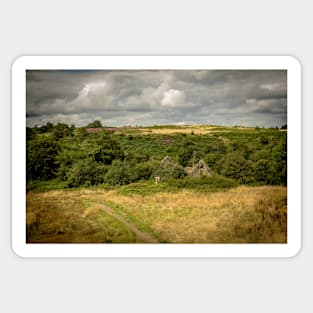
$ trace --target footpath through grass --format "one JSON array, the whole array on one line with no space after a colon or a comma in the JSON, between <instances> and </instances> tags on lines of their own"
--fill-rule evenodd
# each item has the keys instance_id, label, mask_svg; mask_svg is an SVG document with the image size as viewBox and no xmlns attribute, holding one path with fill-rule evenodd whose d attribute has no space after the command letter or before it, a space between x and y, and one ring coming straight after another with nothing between
<instances>
[{"instance_id":1,"label":"footpath through grass","mask_svg":"<svg viewBox=\"0 0 313 313\"><path fill-rule=\"evenodd\" d=\"M103 212L100 207L92 202L81 199L79 191L51 191L43 193L35 192L37 193L29 192L27 195L27 243L117 243L136 242L136 238L132 232L122 223L113 217Z\"/></svg>"},{"instance_id":2,"label":"footpath through grass","mask_svg":"<svg viewBox=\"0 0 313 313\"><path fill-rule=\"evenodd\" d=\"M136 236L122 223L100 210L96 204L101 203L109 206L118 214L133 224L139 229L150 234L160 242L173 243L285 243L287 239L287 188L279 186L263 186L255 187L241 186L222 191L204 192L200 190L184 189L169 192L166 185L166 191L161 191L162 185L153 185L149 186L131 185L113 190L103 190L99 188L80 189L64 191L53 191L42 193L28 192L27 197L27 213L28 237L30 242L132 243L136 243ZM132 192L131 188L136 190L141 192Z\"/></svg>"}]
</instances>

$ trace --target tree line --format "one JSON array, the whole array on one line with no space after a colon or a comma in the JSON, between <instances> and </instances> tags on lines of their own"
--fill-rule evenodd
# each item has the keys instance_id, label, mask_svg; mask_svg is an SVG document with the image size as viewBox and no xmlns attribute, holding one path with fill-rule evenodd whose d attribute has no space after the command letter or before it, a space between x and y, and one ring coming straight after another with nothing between
<instances>
[{"instance_id":1,"label":"tree line","mask_svg":"<svg viewBox=\"0 0 313 313\"><path fill-rule=\"evenodd\" d=\"M182 179L186 174L183 167L191 166L202 158L216 174L232 179L245 184L269 184L274 185L287 184L287 134L276 129L253 129L245 131L234 129L228 132L216 132L211 135L177 134L167 135L141 134L139 130L131 132L112 132L103 127L100 121L95 121L84 127L77 127L61 123L55 124L49 123L40 127L27 127L26 132L27 145L26 150L26 159L27 163L26 174L28 184L40 181L58 180L68 187L88 186L97 184L124 185L137 181L150 179L157 175L167 179ZM160 168L160 161L167 154L175 161L175 166L171 168ZM101 128L103 130L89 133L87 128Z\"/></svg>"}]
</instances>

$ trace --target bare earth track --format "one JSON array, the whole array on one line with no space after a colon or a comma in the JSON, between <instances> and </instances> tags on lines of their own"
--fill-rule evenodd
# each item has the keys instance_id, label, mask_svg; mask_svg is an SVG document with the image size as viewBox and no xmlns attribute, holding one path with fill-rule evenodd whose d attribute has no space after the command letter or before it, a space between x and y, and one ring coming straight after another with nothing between
<instances>
[{"instance_id":1,"label":"bare earth track","mask_svg":"<svg viewBox=\"0 0 313 313\"><path fill-rule=\"evenodd\" d=\"M148 243L158 243L158 240L149 234L145 232L141 231L133 224L129 222L123 217L119 215L111 208L105 205L97 203L97 206L103 211L107 214L116 219L122 223L132 232L133 232L138 240Z\"/></svg>"}]
</instances>

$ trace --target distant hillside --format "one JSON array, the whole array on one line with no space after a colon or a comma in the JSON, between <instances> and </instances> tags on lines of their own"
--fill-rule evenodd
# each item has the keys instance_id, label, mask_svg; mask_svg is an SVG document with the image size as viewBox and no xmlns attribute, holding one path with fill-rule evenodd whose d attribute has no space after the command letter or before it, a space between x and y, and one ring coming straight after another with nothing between
<instances>
[{"instance_id":1,"label":"distant hillside","mask_svg":"<svg viewBox=\"0 0 313 313\"><path fill-rule=\"evenodd\" d=\"M165 156L169 156L182 168L189 167L203 159L211 169L216 177L230 179L240 184L257 184L286 185L287 179L287 132L272 128L271 129L242 127L232 127L203 125L134 127L96 127L93 131L89 128L63 124L54 125L50 123L41 127L27 128L27 181L29 190L39 185L48 185L52 188L67 188L102 184L111 185L125 185L142 180L147 181L152 180L161 161ZM184 180L184 175L173 174L173 179Z\"/></svg>"}]
</instances>

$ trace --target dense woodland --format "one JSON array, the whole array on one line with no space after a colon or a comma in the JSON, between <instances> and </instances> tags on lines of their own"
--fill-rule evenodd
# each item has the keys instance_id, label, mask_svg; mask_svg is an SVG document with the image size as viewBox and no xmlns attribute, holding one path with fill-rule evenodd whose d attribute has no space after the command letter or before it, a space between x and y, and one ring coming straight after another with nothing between
<instances>
[{"instance_id":1,"label":"dense woodland","mask_svg":"<svg viewBox=\"0 0 313 313\"><path fill-rule=\"evenodd\" d=\"M192 131L183 133L158 134L152 131L163 127L180 129L180 126L159 126L145 127L145 132L139 127L133 127L113 128L103 127L99 121L95 121L85 127L77 127L73 125L48 123L40 127L27 127L26 131L27 143L27 190L35 189L43 185L48 186L52 189L69 188L84 186L101 185L105 186L126 185L135 182L152 180L155 175L161 176L162 181L168 181L177 186L219 182L220 184L287 185L287 132L277 128L262 128L220 127L216 126L209 134L196 134ZM191 165L201 159L205 160L214 173L213 178L188 178L183 168ZM169 169L160 168L160 162L166 156L170 156L177 164Z\"/></svg>"}]
</instances>

